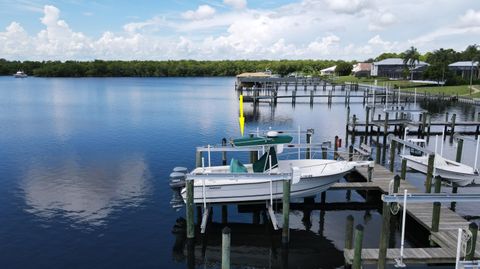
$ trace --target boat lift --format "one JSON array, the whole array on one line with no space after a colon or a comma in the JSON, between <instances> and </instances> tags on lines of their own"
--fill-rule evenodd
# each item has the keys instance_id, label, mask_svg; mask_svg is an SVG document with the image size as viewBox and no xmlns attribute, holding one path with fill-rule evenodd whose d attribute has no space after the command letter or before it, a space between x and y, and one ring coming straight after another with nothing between
<instances>
[{"instance_id":1,"label":"boat lift","mask_svg":"<svg viewBox=\"0 0 480 269\"><path fill-rule=\"evenodd\" d=\"M429 194L409 193L407 189L405 189L403 194L383 194L381 198L382 201L388 203L397 203L401 200L403 200L402 223L400 257L394 260L396 261L395 267L403 268L407 266L403 262L405 232L407 204L407 200L413 203L422 203L445 202L480 202L480 194L460 194L438 193ZM456 260L456 269L465 268L480 268L480 261L460 261L461 252L463 236L463 229L459 228L458 230Z\"/></svg>"}]
</instances>

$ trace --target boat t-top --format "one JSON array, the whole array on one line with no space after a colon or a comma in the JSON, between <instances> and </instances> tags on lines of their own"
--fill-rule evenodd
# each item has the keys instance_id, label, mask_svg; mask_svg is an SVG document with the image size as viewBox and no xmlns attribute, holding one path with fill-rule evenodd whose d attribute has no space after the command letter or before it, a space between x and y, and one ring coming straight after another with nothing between
<instances>
[{"instance_id":1,"label":"boat t-top","mask_svg":"<svg viewBox=\"0 0 480 269\"><path fill-rule=\"evenodd\" d=\"M282 135L275 131L269 131L263 136L247 137L231 140L232 148L256 151L264 149L263 155L256 161L252 163L243 164L237 158L232 158L229 165L198 167L186 175L187 180L194 180L194 203L221 203L260 202L282 198L283 190L283 181L287 178L291 178L291 198L298 198L314 196L326 190L333 184L342 178L353 169L358 166L372 165L371 161L353 161L318 159L292 159L280 160L278 155L282 153L285 146L291 146L292 136ZM182 199L186 200L186 187L181 190Z\"/></svg>"}]
</instances>

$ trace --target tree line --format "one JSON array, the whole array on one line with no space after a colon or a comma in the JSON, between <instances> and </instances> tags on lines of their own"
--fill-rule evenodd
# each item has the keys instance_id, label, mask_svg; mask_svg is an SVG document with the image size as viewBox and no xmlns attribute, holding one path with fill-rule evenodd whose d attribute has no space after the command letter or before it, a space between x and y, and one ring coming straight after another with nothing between
<instances>
[{"instance_id":1,"label":"tree line","mask_svg":"<svg viewBox=\"0 0 480 269\"><path fill-rule=\"evenodd\" d=\"M11 75L20 70L22 70L29 75L48 77L163 77L186 76L233 76L245 72L250 72L270 70L273 73L284 76L294 72L313 75L319 74L320 70L342 62L344 61L320 60L280 60L276 61L270 60L233 60L211 61L180 60L176 61L105 61L101 60L87 61L67 61L63 62L59 61L8 61L4 59L0 59L0 75Z\"/></svg>"},{"instance_id":2,"label":"tree line","mask_svg":"<svg viewBox=\"0 0 480 269\"><path fill-rule=\"evenodd\" d=\"M84 61L11 61L0 59L0 75L11 75L21 69L29 75L48 77L162 77L185 76L234 76L241 73L269 70L276 74L283 76L296 72L305 75L320 76L320 70L337 64L336 73L340 75L349 75L355 61L325 60L232 60L210 61L183 60L155 61L106 61L102 60ZM378 57L366 60L366 62L379 61L388 58L400 58L404 59L405 68L408 74L408 67L413 65L417 61L424 61L430 64L423 74L424 79L428 79L440 81L446 81L450 84L460 84L467 83L448 70L448 65L457 61L480 61L480 51L478 45L470 45L463 51L458 52L452 49L441 49L421 54L413 47L401 53L382 53Z\"/></svg>"}]
</instances>

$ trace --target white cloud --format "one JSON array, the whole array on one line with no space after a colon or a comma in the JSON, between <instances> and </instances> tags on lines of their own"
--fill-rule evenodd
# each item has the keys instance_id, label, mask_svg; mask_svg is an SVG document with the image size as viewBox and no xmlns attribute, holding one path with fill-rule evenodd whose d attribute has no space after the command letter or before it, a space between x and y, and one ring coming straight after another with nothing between
<instances>
[{"instance_id":1,"label":"white cloud","mask_svg":"<svg viewBox=\"0 0 480 269\"><path fill-rule=\"evenodd\" d=\"M320 40L316 40L312 42L308 45L308 50L318 55L328 55L331 51L331 49L337 47L337 50L340 42L340 38L335 35L331 34L329 35L324 37Z\"/></svg>"},{"instance_id":2,"label":"white cloud","mask_svg":"<svg viewBox=\"0 0 480 269\"><path fill-rule=\"evenodd\" d=\"M223 3L227 5L231 6L236 9L244 9L247 5L247 1L245 0L223 0Z\"/></svg>"},{"instance_id":3,"label":"white cloud","mask_svg":"<svg viewBox=\"0 0 480 269\"><path fill-rule=\"evenodd\" d=\"M200 20L208 18L214 15L216 11L215 9L208 5L201 5L195 10L190 10L183 13L182 12L182 17L189 20Z\"/></svg>"},{"instance_id":4,"label":"white cloud","mask_svg":"<svg viewBox=\"0 0 480 269\"><path fill-rule=\"evenodd\" d=\"M154 60L175 59L281 59L289 58L362 59L374 57L385 51L397 52L403 51L412 45L423 51L449 46L458 49L477 42L480 31L480 11L469 8L460 8L456 11L443 7L434 14L428 11L448 0L427 0L419 4L417 0L406 0L402 3L392 0L338 0L301 0L267 9L246 8L246 1L224 0L224 4L233 8L216 10L209 5L200 5L197 9L184 12L164 13L146 19L132 18L119 31L115 29L98 33L98 37L87 35L70 27L61 15L60 10L53 6L44 6L41 18L42 28L38 33L29 34L18 22L13 22L0 32L0 56L9 59L36 59L40 60L57 59L63 60L70 59L90 60L95 59L150 59ZM367 30L375 31L384 30L381 35L369 36ZM444 12L458 15L443 16ZM405 14L410 11L408 18L398 14Z\"/></svg>"},{"instance_id":5,"label":"white cloud","mask_svg":"<svg viewBox=\"0 0 480 269\"><path fill-rule=\"evenodd\" d=\"M395 15L389 12L382 12L382 13L376 16L372 16L373 18L372 22L369 24L368 29L371 31L376 31L383 30L395 23L397 19Z\"/></svg>"},{"instance_id":6,"label":"white cloud","mask_svg":"<svg viewBox=\"0 0 480 269\"><path fill-rule=\"evenodd\" d=\"M327 7L333 11L340 13L346 13L351 14L355 13L360 12L366 8L370 7L371 4L369 0L325 0Z\"/></svg>"},{"instance_id":7,"label":"white cloud","mask_svg":"<svg viewBox=\"0 0 480 269\"><path fill-rule=\"evenodd\" d=\"M461 27L480 27L480 10L478 11L472 10L474 9L469 9L464 15L459 18L459 24L457 24Z\"/></svg>"},{"instance_id":8,"label":"white cloud","mask_svg":"<svg viewBox=\"0 0 480 269\"><path fill-rule=\"evenodd\" d=\"M442 27L436 29L419 37L414 39L410 39L408 42L413 45L425 46L429 44L434 44L440 40L447 39L458 38L458 36L473 36L478 37L480 34L480 11L476 11L469 9L453 23L449 25ZM478 42L479 41L475 41L470 43L471 44Z\"/></svg>"},{"instance_id":9,"label":"white cloud","mask_svg":"<svg viewBox=\"0 0 480 269\"><path fill-rule=\"evenodd\" d=\"M44 17L40 20L46 27L46 29L40 31L37 36L37 44L36 48L38 52L44 55L50 55L54 56L61 55L66 55L70 56L79 53L85 53L91 49L90 43L90 39L80 32L73 32L65 21L59 19L60 12L58 8L48 5L44 6Z\"/></svg>"},{"instance_id":10,"label":"white cloud","mask_svg":"<svg viewBox=\"0 0 480 269\"><path fill-rule=\"evenodd\" d=\"M13 55L21 55L27 51L31 50L31 45L32 43L30 38L27 33L24 29L20 24L16 22L12 22L9 26L7 26L5 32L0 32L0 54Z\"/></svg>"}]
</instances>

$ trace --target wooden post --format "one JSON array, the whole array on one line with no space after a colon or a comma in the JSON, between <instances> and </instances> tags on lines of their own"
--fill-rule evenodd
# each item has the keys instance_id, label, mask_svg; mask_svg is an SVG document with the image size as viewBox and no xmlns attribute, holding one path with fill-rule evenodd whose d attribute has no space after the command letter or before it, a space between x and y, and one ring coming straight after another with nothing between
<instances>
[{"instance_id":1,"label":"wooden post","mask_svg":"<svg viewBox=\"0 0 480 269\"><path fill-rule=\"evenodd\" d=\"M381 147L377 139L376 148L376 163L379 164L380 164L381 158Z\"/></svg>"},{"instance_id":2,"label":"wooden post","mask_svg":"<svg viewBox=\"0 0 480 269\"><path fill-rule=\"evenodd\" d=\"M338 143L339 137L337 136L335 136L334 143L334 157L335 161L337 159L338 149Z\"/></svg>"},{"instance_id":3,"label":"wooden post","mask_svg":"<svg viewBox=\"0 0 480 269\"><path fill-rule=\"evenodd\" d=\"M453 141L453 136L455 132L456 115L455 113L454 113L452 116L452 122L450 136L450 140Z\"/></svg>"},{"instance_id":4,"label":"wooden post","mask_svg":"<svg viewBox=\"0 0 480 269\"><path fill-rule=\"evenodd\" d=\"M366 114L365 129L365 136L368 137L369 131L369 121L370 107L367 106L366 109ZM365 143L367 140L369 139L365 139Z\"/></svg>"},{"instance_id":5,"label":"wooden post","mask_svg":"<svg viewBox=\"0 0 480 269\"><path fill-rule=\"evenodd\" d=\"M394 193L398 193L399 191L400 183L400 179L401 179L399 175L395 175L394 178L394 182L393 191Z\"/></svg>"},{"instance_id":6,"label":"wooden post","mask_svg":"<svg viewBox=\"0 0 480 269\"><path fill-rule=\"evenodd\" d=\"M395 157L396 145L396 141L394 140L392 140L390 146L390 163L389 167L391 172L394 172Z\"/></svg>"},{"instance_id":7,"label":"wooden post","mask_svg":"<svg viewBox=\"0 0 480 269\"><path fill-rule=\"evenodd\" d=\"M295 89L292 93L292 105L294 105L296 101L296 87L295 85Z\"/></svg>"},{"instance_id":8,"label":"wooden post","mask_svg":"<svg viewBox=\"0 0 480 269\"><path fill-rule=\"evenodd\" d=\"M441 203L439 202L435 202L433 203L432 222L431 231L434 232L438 232L439 230L440 213L441 207ZM434 192L436 193L440 193L441 189L441 178L440 176L436 176L435 179L435 185Z\"/></svg>"},{"instance_id":9,"label":"wooden post","mask_svg":"<svg viewBox=\"0 0 480 269\"><path fill-rule=\"evenodd\" d=\"M447 132L447 127L449 119L449 114L450 113L446 112L445 117L444 133L446 136Z\"/></svg>"},{"instance_id":10,"label":"wooden post","mask_svg":"<svg viewBox=\"0 0 480 269\"><path fill-rule=\"evenodd\" d=\"M353 247L353 232L354 218L352 215L348 215L346 220L346 224L345 243L345 249L352 249Z\"/></svg>"},{"instance_id":11,"label":"wooden post","mask_svg":"<svg viewBox=\"0 0 480 269\"><path fill-rule=\"evenodd\" d=\"M353 264L353 269L359 269L363 268L361 266L362 259L361 261L362 247L362 246L364 227L360 224L356 226L355 235L355 244Z\"/></svg>"},{"instance_id":12,"label":"wooden post","mask_svg":"<svg viewBox=\"0 0 480 269\"><path fill-rule=\"evenodd\" d=\"M383 141L382 158L382 163L385 163L386 153L387 142L388 128L388 124L389 114L387 111L385 114L384 131Z\"/></svg>"},{"instance_id":13,"label":"wooden post","mask_svg":"<svg viewBox=\"0 0 480 269\"><path fill-rule=\"evenodd\" d=\"M222 224L226 224L228 221L228 209L227 205L222 205Z\"/></svg>"},{"instance_id":14,"label":"wooden post","mask_svg":"<svg viewBox=\"0 0 480 269\"><path fill-rule=\"evenodd\" d=\"M467 250L471 250L470 251L466 256L466 259L472 261L475 259L475 254L477 238L478 229L478 225L474 222L473 222L469 224L469 231L471 232L472 236L468 241L467 244Z\"/></svg>"},{"instance_id":15,"label":"wooden post","mask_svg":"<svg viewBox=\"0 0 480 269\"><path fill-rule=\"evenodd\" d=\"M310 91L310 105L313 106L314 100L314 91L312 91L314 90Z\"/></svg>"},{"instance_id":16,"label":"wooden post","mask_svg":"<svg viewBox=\"0 0 480 269\"><path fill-rule=\"evenodd\" d=\"M356 126L357 119L356 114L353 114L352 123L352 129L353 137L355 136Z\"/></svg>"},{"instance_id":17,"label":"wooden post","mask_svg":"<svg viewBox=\"0 0 480 269\"><path fill-rule=\"evenodd\" d=\"M195 163L197 168L202 166L202 152L197 150L196 153L196 159Z\"/></svg>"},{"instance_id":18,"label":"wooden post","mask_svg":"<svg viewBox=\"0 0 480 269\"><path fill-rule=\"evenodd\" d=\"M452 194L456 194L458 191L458 187L457 185L453 183L452 186ZM456 209L456 202L451 202L450 209L453 211L457 210Z\"/></svg>"},{"instance_id":19,"label":"wooden post","mask_svg":"<svg viewBox=\"0 0 480 269\"><path fill-rule=\"evenodd\" d=\"M252 164L258 160L258 152L256 151L250 151L250 163ZM250 137L252 138L255 136L252 134L250 134Z\"/></svg>"},{"instance_id":20,"label":"wooden post","mask_svg":"<svg viewBox=\"0 0 480 269\"><path fill-rule=\"evenodd\" d=\"M291 184L290 180L284 180L283 183L283 205L282 209L283 217L282 238L282 244L287 245L289 241L289 219L290 199L290 184Z\"/></svg>"},{"instance_id":21,"label":"wooden post","mask_svg":"<svg viewBox=\"0 0 480 269\"><path fill-rule=\"evenodd\" d=\"M369 164L367 170L367 181L370 182L372 181L374 166L374 164ZM371 160L373 159L369 158L370 161L373 161Z\"/></svg>"},{"instance_id":22,"label":"wooden post","mask_svg":"<svg viewBox=\"0 0 480 269\"><path fill-rule=\"evenodd\" d=\"M322 146L322 159L327 159L327 148Z\"/></svg>"},{"instance_id":23,"label":"wooden post","mask_svg":"<svg viewBox=\"0 0 480 269\"><path fill-rule=\"evenodd\" d=\"M428 118L428 122L427 135L427 144L429 141L431 130L431 114L429 113L427 114Z\"/></svg>"},{"instance_id":24,"label":"wooden post","mask_svg":"<svg viewBox=\"0 0 480 269\"><path fill-rule=\"evenodd\" d=\"M311 139L312 134L309 129L306 134L306 141L307 145L306 152L306 159L311 159L311 147L310 149Z\"/></svg>"},{"instance_id":25,"label":"wooden post","mask_svg":"<svg viewBox=\"0 0 480 269\"><path fill-rule=\"evenodd\" d=\"M230 256L231 236L231 232L230 228L226 227L222 229L222 258L221 269L229 269L230 267Z\"/></svg>"},{"instance_id":26,"label":"wooden post","mask_svg":"<svg viewBox=\"0 0 480 269\"><path fill-rule=\"evenodd\" d=\"M222 165L227 165L227 155L226 151L223 151L222 154ZM226 138L223 138L222 141L222 145L224 148L227 144L227 142Z\"/></svg>"},{"instance_id":27,"label":"wooden post","mask_svg":"<svg viewBox=\"0 0 480 269\"><path fill-rule=\"evenodd\" d=\"M350 145L349 148L349 161L353 161L353 145Z\"/></svg>"},{"instance_id":28,"label":"wooden post","mask_svg":"<svg viewBox=\"0 0 480 269\"><path fill-rule=\"evenodd\" d=\"M434 166L434 160L435 156L433 153L428 155L428 164L427 171L426 180L425 184L426 188L425 192L427 193L431 193L431 187L433 174Z\"/></svg>"},{"instance_id":29,"label":"wooden post","mask_svg":"<svg viewBox=\"0 0 480 269\"><path fill-rule=\"evenodd\" d=\"M402 180L406 180L406 173L407 165L407 161L406 159L402 159L401 170L401 178Z\"/></svg>"},{"instance_id":30,"label":"wooden post","mask_svg":"<svg viewBox=\"0 0 480 269\"><path fill-rule=\"evenodd\" d=\"M459 138L457 144L456 161L460 163L462 158L463 143L463 139Z\"/></svg>"},{"instance_id":31,"label":"wooden post","mask_svg":"<svg viewBox=\"0 0 480 269\"><path fill-rule=\"evenodd\" d=\"M348 134L348 130L350 121L350 108L348 105L347 109L347 113L346 118L347 116L346 123L347 121L346 127L346 131Z\"/></svg>"},{"instance_id":32,"label":"wooden post","mask_svg":"<svg viewBox=\"0 0 480 269\"><path fill-rule=\"evenodd\" d=\"M194 181L192 180L187 179L186 182L186 191L187 195L186 208L187 233L187 237L188 239L192 239L195 237L194 232L195 234L194 221Z\"/></svg>"},{"instance_id":33,"label":"wooden post","mask_svg":"<svg viewBox=\"0 0 480 269\"><path fill-rule=\"evenodd\" d=\"M389 241L390 233L390 206L389 204L384 202L383 204L382 215L383 218L382 223L382 227L380 237L379 254L377 268L380 269L386 269L386 262L387 250Z\"/></svg>"},{"instance_id":34,"label":"wooden post","mask_svg":"<svg viewBox=\"0 0 480 269\"><path fill-rule=\"evenodd\" d=\"M422 138L426 137L425 136L426 124L426 113L424 113L426 112L422 113L422 129L421 134L422 132Z\"/></svg>"}]
</instances>

